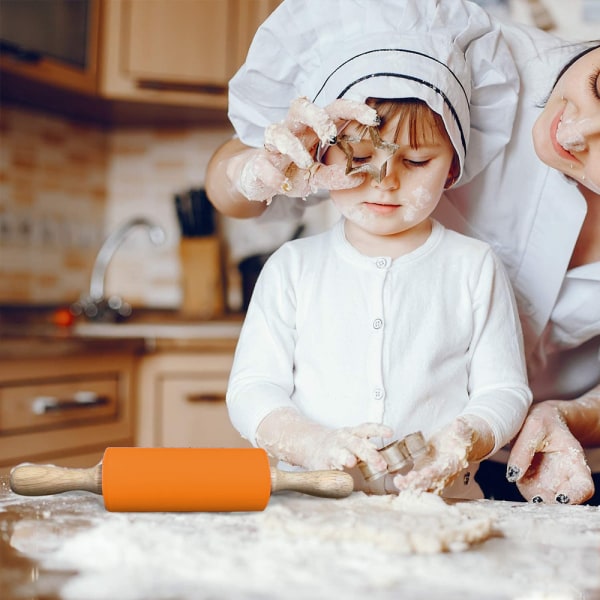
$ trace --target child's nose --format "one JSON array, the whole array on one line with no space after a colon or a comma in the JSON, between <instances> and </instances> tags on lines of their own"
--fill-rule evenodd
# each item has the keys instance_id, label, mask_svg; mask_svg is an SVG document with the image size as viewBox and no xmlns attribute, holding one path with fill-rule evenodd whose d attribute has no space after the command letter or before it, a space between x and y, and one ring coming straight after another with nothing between
<instances>
[{"instance_id":1,"label":"child's nose","mask_svg":"<svg viewBox=\"0 0 600 600\"><path fill-rule=\"evenodd\" d=\"M371 184L375 188L387 190L396 189L399 187L400 181L396 169L394 168L391 160L387 160L381 167L381 171L380 181L374 178L372 179Z\"/></svg>"}]
</instances>

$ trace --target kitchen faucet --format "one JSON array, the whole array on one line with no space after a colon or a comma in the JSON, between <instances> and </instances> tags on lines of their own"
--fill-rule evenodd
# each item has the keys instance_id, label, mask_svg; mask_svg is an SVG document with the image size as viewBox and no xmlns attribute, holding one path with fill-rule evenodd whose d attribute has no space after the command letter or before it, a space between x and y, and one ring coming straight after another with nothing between
<instances>
[{"instance_id":1,"label":"kitchen faucet","mask_svg":"<svg viewBox=\"0 0 600 600\"><path fill-rule=\"evenodd\" d=\"M115 252L124 240L130 231L138 227L143 227L147 230L149 238L154 245L162 245L167 237L162 228L144 217L136 217L124 223L107 236L96 257L92 272L89 293L82 295L79 301L71 306L71 310L76 316L83 315L93 320L100 321L114 321L129 316L131 312L131 306L118 296L105 297L104 291L106 271Z\"/></svg>"}]
</instances>

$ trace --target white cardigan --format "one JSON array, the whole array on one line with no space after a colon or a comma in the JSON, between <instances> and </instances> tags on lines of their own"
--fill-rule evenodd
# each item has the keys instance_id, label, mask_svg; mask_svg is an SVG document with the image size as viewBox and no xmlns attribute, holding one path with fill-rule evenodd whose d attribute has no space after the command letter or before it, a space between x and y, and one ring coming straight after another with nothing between
<instances>
[{"instance_id":1,"label":"white cardigan","mask_svg":"<svg viewBox=\"0 0 600 600\"><path fill-rule=\"evenodd\" d=\"M530 405L531 394L527 385L519 323L510 285L503 266L486 244L451 231L434 221L431 235L421 247L397 259L363 256L345 240L342 220L327 233L286 243L267 262L257 282L237 347L227 395L230 419L243 436L255 444L256 430L263 418L278 407L295 406L310 419L333 428L376 422L390 425L398 438L420 429L427 437L458 416L468 414L482 417L494 432L497 450L517 433Z\"/></svg>"}]
</instances>

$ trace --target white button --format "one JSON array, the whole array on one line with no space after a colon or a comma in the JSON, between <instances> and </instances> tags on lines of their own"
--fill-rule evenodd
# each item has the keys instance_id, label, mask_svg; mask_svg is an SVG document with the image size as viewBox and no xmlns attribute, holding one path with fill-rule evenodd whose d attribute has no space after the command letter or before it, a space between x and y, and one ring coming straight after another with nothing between
<instances>
[{"instance_id":1,"label":"white button","mask_svg":"<svg viewBox=\"0 0 600 600\"><path fill-rule=\"evenodd\" d=\"M373 322L373 328L376 329L381 329L383 326L383 320L379 318L376 318Z\"/></svg>"},{"instance_id":2,"label":"white button","mask_svg":"<svg viewBox=\"0 0 600 600\"><path fill-rule=\"evenodd\" d=\"M388 262L386 258L380 257L382 258L378 258L375 263L377 267L377 268L382 269L386 268L388 264Z\"/></svg>"},{"instance_id":3,"label":"white button","mask_svg":"<svg viewBox=\"0 0 600 600\"><path fill-rule=\"evenodd\" d=\"M380 387L375 387L373 393L373 397L378 400L384 399L383 398L385 394L384 389Z\"/></svg>"}]
</instances>

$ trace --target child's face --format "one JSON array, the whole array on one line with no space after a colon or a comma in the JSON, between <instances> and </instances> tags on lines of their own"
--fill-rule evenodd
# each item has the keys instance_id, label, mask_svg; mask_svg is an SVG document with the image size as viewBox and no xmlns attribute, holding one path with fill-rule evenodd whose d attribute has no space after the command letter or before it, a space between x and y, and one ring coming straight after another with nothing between
<instances>
[{"instance_id":1,"label":"child's face","mask_svg":"<svg viewBox=\"0 0 600 600\"><path fill-rule=\"evenodd\" d=\"M352 142L353 154L352 168L369 162L378 170L387 159L387 171L379 183L369 175L364 175L363 183L351 189L330 191L330 196L351 227L357 227L373 235L388 236L407 231L426 220L434 210L446 186L452 179L450 174L453 163L454 149L448 137L434 128L417 149L410 147L408 118L402 123L395 138L398 116L385 124L380 133L381 140L395 144L398 148L391 157L388 149L375 147L369 134L363 135L361 141ZM346 156L338 146L332 146L325 156L325 164L346 164ZM351 122L343 132L349 137L358 136L358 126Z\"/></svg>"}]
</instances>

